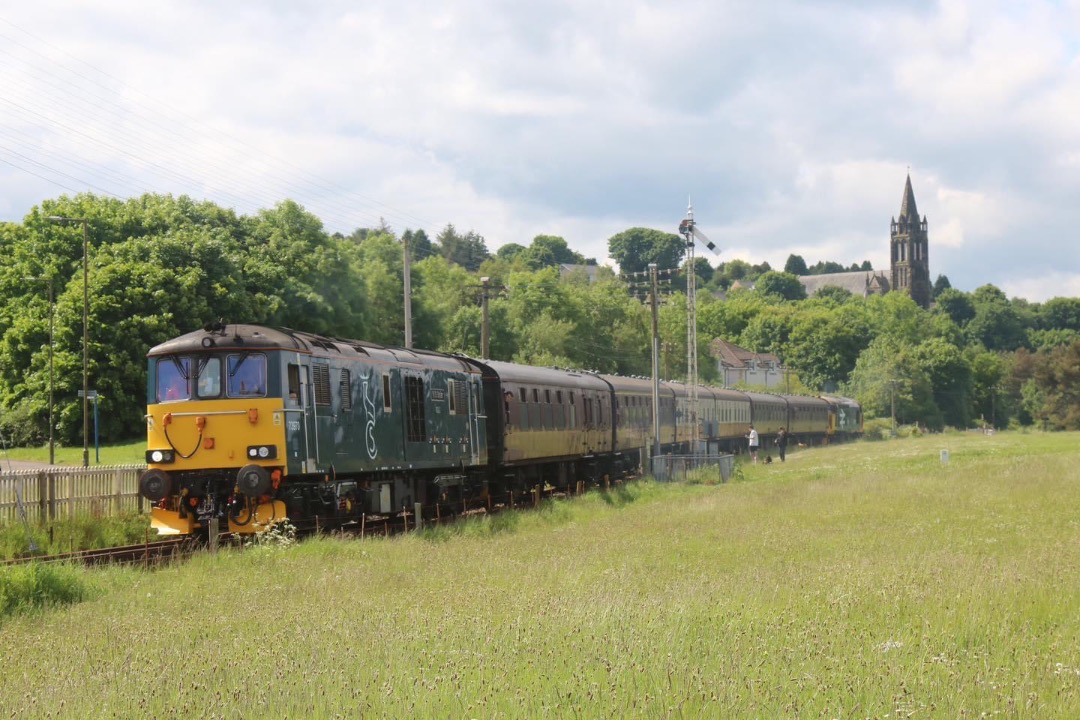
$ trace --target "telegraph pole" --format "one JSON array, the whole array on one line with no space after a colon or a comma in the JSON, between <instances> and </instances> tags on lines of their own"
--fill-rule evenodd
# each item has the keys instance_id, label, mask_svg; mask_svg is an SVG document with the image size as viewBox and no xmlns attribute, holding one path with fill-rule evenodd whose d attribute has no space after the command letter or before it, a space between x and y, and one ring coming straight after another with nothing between
<instances>
[{"instance_id":1,"label":"telegraph pole","mask_svg":"<svg viewBox=\"0 0 1080 720\"><path fill-rule=\"evenodd\" d=\"M410 349L413 347L412 328L411 297L411 256L409 240L409 235L406 231L403 235L404 297L404 303L405 347Z\"/></svg>"},{"instance_id":2,"label":"telegraph pole","mask_svg":"<svg viewBox=\"0 0 1080 720\"><path fill-rule=\"evenodd\" d=\"M652 397L654 446L653 455L657 457L660 453L660 419L659 396L659 378L660 344L658 325L658 307L659 293L657 267L656 263L649 263L649 268L651 287L652 341Z\"/></svg>"},{"instance_id":3,"label":"telegraph pole","mask_svg":"<svg viewBox=\"0 0 1080 720\"><path fill-rule=\"evenodd\" d=\"M482 317L481 340L481 354L482 358L486 359L490 357L490 352L489 348L490 338L489 299L489 293L490 277L485 276L480 278L481 282Z\"/></svg>"}]
</instances>

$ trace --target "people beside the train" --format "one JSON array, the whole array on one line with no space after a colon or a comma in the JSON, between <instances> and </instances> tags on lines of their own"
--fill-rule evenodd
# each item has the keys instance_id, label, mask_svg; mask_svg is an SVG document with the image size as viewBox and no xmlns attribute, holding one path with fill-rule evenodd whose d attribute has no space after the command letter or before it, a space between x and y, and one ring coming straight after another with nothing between
<instances>
[{"instance_id":1,"label":"people beside the train","mask_svg":"<svg viewBox=\"0 0 1080 720\"><path fill-rule=\"evenodd\" d=\"M785 462L786 449L788 438L787 432L785 428L781 428L778 432L775 442L777 448L780 461Z\"/></svg>"},{"instance_id":2,"label":"people beside the train","mask_svg":"<svg viewBox=\"0 0 1080 720\"><path fill-rule=\"evenodd\" d=\"M752 459L752 462L756 464L758 459L759 441L759 435L753 424L750 424L747 435L749 453Z\"/></svg>"}]
</instances>

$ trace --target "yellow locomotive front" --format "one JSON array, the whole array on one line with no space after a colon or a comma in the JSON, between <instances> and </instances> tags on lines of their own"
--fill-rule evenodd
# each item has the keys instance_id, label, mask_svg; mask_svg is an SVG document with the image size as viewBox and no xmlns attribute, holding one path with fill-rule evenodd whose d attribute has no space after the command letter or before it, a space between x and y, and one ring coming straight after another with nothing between
<instances>
[{"instance_id":1,"label":"yellow locomotive front","mask_svg":"<svg viewBox=\"0 0 1080 720\"><path fill-rule=\"evenodd\" d=\"M243 335L207 332L180 337L153 349L148 360L147 469L140 477L140 493L153 503L151 524L161 534L189 534L208 531L213 519L225 520L219 528L235 533L255 533L277 518L285 518L285 504L274 497L287 468L285 409L276 365L279 357L270 338L266 343Z\"/></svg>"}]
</instances>

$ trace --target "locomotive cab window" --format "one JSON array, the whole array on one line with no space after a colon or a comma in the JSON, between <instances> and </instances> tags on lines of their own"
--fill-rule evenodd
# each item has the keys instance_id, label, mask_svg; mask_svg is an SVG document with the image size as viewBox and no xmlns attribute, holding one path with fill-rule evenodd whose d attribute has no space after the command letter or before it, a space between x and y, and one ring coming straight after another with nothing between
<instances>
[{"instance_id":1,"label":"locomotive cab window","mask_svg":"<svg viewBox=\"0 0 1080 720\"><path fill-rule=\"evenodd\" d=\"M301 395L302 391L301 387L299 366L295 364L288 364L287 369L288 401L290 405L295 407L300 405L302 397Z\"/></svg>"},{"instance_id":2,"label":"locomotive cab window","mask_svg":"<svg viewBox=\"0 0 1080 720\"><path fill-rule=\"evenodd\" d=\"M186 358L171 357L158 360L156 368L156 402L165 402L190 399L190 360Z\"/></svg>"},{"instance_id":3,"label":"locomotive cab window","mask_svg":"<svg viewBox=\"0 0 1080 720\"><path fill-rule=\"evenodd\" d=\"M204 399L220 397L222 388L221 358L211 357L202 360L196 369L197 380L196 385L198 397Z\"/></svg>"},{"instance_id":4,"label":"locomotive cab window","mask_svg":"<svg viewBox=\"0 0 1080 720\"><path fill-rule=\"evenodd\" d=\"M383 374L382 376L384 411L388 413L391 411L392 407L391 384L389 374Z\"/></svg>"},{"instance_id":5,"label":"locomotive cab window","mask_svg":"<svg viewBox=\"0 0 1080 720\"><path fill-rule=\"evenodd\" d=\"M267 385L267 368L266 355L259 353L243 353L235 355L229 355L227 359L227 394L231 397L261 397L266 395Z\"/></svg>"}]
</instances>

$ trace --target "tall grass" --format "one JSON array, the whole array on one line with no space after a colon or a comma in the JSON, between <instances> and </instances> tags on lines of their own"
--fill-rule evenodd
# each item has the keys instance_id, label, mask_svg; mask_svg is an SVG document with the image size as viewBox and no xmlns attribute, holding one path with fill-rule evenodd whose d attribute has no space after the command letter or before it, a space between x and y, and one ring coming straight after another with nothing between
<instances>
[{"instance_id":1,"label":"tall grass","mask_svg":"<svg viewBox=\"0 0 1080 720\"><path fill-rule=\"evenodd\" d=\"M1001 434L991 437L958 433L793 452L783 464L740 465L743 480L722 485L640 485L545 506L545 510L402 537L356 542L327 538L255 553L224 552L150 574L127 574L102 597L61 611L12 620L0 628L0 707L23 716L246 717L256 713L279 717L1073 717L1080 716L1080 576L1079 435Z\"/></svg>"},{"instance_id":2,"label":"tall grass","mask_svg":"<svg viewBox=\"0 0 1080 720\"><path fill-rule=\"evenodd\" d=\"M0 561L30 556L35 554L48 555L77 551L138 544L147 539L150 525L148 514L129 512L114 516L102 517L90 515L82 515L72 519L59 519L42 526L17 522L0 525Z\"/></svg>"},{"instance_id":3,"label":"tall grass","mask_svg":"<svg viewBox=\"0 0 1080 720\"><path fill-rule=\"evenodd\" d=\"M85 575L81 568L71 565L31 563L30 564L0 567L0 622L9 616L29 614L43 608L79 602L88 596L89 590Z\"/></svg>"}]
</instances>

